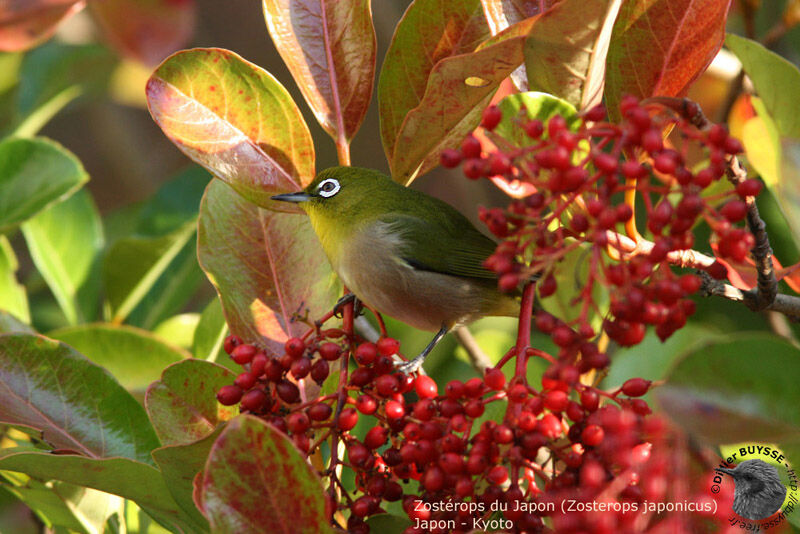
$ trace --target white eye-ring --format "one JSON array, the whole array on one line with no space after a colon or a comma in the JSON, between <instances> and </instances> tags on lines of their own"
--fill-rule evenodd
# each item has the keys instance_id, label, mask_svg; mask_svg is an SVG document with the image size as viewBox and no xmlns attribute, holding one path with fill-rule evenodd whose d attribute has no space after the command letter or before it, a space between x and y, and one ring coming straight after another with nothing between
<instances>
[{"instance_id":1,"label":"white eye-ring","mask_svg":"<svg viewBox=\"0 0 800 534\"><path fill-rule=\"evenodd\" d=\"M327 198L331 197L335 195L339 192L341 185L336 179L330 178L321 182L318 187L317 190L320 196Z\"/></svg>"}]
</instances>

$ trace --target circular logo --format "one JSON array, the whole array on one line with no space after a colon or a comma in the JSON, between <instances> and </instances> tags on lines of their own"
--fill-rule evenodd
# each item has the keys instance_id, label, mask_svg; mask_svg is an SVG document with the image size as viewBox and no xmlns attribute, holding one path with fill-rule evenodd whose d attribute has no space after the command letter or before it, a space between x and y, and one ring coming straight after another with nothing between
<instances>
[{"instance_id":1,"label":"circular logo","mask_svg":"<svg viewBox=\"0 0 800 534\"><path fill-rule=\"evenodd\" d=\"M773 528L787 520L787 516L794 512L794 508L798 502L798 478L782 451L773 446L758 444L744 444L726 449L727 456L716 469L710 490L714 494L718 494L725 477L730 477L735 485L731 516L728 520L731 526L743 528L753 527L756 523L763 528ZM769 518L768 522L762 521Z\"/></svg>"}]
</instances>

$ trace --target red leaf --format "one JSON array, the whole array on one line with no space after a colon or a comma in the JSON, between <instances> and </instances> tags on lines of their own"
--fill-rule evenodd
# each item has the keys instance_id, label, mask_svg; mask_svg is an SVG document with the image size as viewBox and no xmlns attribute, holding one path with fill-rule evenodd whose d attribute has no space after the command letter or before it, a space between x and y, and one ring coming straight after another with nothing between
<instances>
[{"instance_id":1,"label":"red leaf","mask_svg":"<svg viewBox=\"0 0 800 534\"><path fill-rule=\"evenodd\" d=\"M728 268L728 278L732 285L737 288L743 290L749 290L757 287L757 277L758 275L754 260L748 256L744 260L739 262L723 259L717 255L717 260ZM788 267L783 267L777 258L773 255L772 260L776 279L785 281L790 288L796 292L800 292L800 262ZM712 243L711 246L713 251L718 255L718 243Z\"/></svg>"},{"instance_id":2,"label":"red leaf","mask_svg":"<svg viewBox=\"0 0 800 534\"><path fill-rule=\"evenodd\" d=\"M628 93L640 98L644 98L656 95L667 96L682 96L687 90L689 85L707 68L722 45L725 34L725 26L730 0L629 0L624 2L614 27L607 59L606 86L606 101L611 117L618 116L618 104L622 95Z\"/></svg>"},{"instance_id":3,"label":"red leaf","mask_svg":"<svg viewBox=\"0 0 800 534\"><path fill-rule=\"evenodd\" d=\"M277 48L303 95L322 127L336 140L340 135L349 142L359 129L371 100L376 56L376 41L369 0L263 0L263 9L268 28Z\"/></svg>"},{"instance_id":4,"label":"red leaf","mask_svg":"<svg viewBox=\"0 0 800 534\"><path fill-rule=\"evenodd\" d=\"M84 0L5 0L0 7L0 51L21 51L35 47L52 36L61 22L82 9L85 5Z\"/></svg>"},{"instance_id":5,"label":"red leaf","mask_svg":"<svg viewBox=\"0 0 800 534\"><path fill-rule=\"evenodd\" d=\"M105 31L106 39L123 55L148 65L156 65L171 53L185 46L192 34L196 17L194 0L101 0L92 2L90 6L98 23Z\"/></svg>"},{"instance_id":6,"label":"red leaf","mask_svg":"<svg viewBox=\"0 0 800 534\"><path fill-rule=\"evenodd\" d=\"M386 156L391 165L395 157L398 140L404 120L409 112L420 105L428 85L431 72L441 60L474 51L477 46L491 35L479 0L465 0L457 2L442 0L418 0L411 4L398 24L382 67L378 84L378 96L380 116L381 135Z\"/></svg>"},{"instance_id":7,"label":"red leaf","mask_svg":"<svg viewBox=\"0 0 800 534\"><path fill-rule=\"evenodd\" d=\"M298 190L311 181L315 173L314 149L310 134L301 114L286 90L267 72L229 51L218 49L193 49L170 56L153 74L147 84L148 105L155 121L175 145L192 159L229 184L251 202L274 209L286 210L286 204L270 200L271 196L278 193Z\"/></svg>"},{"instance_id":8,"label":"red leaf","mask_svg":"<svg viewBox=\"0 0 800 534\"><path fill-rule=\"evenodd\" d=\"M287 437L260 419L244 415L230 421L213 446L209 455L202 484L202 503L213 532L266 532L278 534L325 534L333 532L325 517L323 489L319 478Z\"/></svg>"},{"instance_id":9,"label":"red leaf","mask_svg":"<svg viewBox=\"0 0 800 534\"><path fill-rule=\"evenodd\" d=\"M335 303L339 287L306 215L282 214L258 208L218 181L211 181L201 204L198 231L198 256L201 266L218 290L230 331L247 341L263 343L276 354L282 353L283 344L288 337L303 333L306 326L292 320L296 313L302 315L307 308L311 319L321 315Z\"/></svg>"},{"instance_id":10,"label":"red leaf","mask_svg":"<svg viewBox=\"0 0 800 534\"><path fill-rule=\"evenodd\" d=\"M496 35L510 26L527 18L538 15L546 11L561 0L481 0L484 12L491 31L492 35Z\"/></svg>"}]
</instances>

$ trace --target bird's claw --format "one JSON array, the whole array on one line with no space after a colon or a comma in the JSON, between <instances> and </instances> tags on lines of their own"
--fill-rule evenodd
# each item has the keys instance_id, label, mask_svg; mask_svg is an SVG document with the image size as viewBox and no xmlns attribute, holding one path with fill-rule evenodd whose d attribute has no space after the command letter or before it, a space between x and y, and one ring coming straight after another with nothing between
<instances>
[{"instance_id":1,"label":"bird's claw","mask_svg":"<svg viewBox=\"0 0 800 534\"><path fill-rule=\"evenodd\" d=\"M344 306L352 302L354 311L354 317L360 316L363 312L363 306L360 300L352 293L348 293L340 298L334 306L333 311L335 317L341 318L342 316Z\"/></svg>"},{"instance_id":2,"label":"bird's claw","mask_svg":"<svg viewBox=\"0 0 800 534\"><path fill-rule=\"evenodd\" d=\"M397 370L407 376L408 376L419 370L424 360L417 357L409 361L403 363L396 366Z\"/></svg>"}]
</instances>

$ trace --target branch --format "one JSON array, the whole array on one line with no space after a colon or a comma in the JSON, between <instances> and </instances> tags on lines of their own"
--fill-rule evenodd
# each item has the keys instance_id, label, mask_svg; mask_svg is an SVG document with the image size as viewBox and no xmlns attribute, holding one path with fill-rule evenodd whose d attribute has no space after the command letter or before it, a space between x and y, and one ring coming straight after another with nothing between
<instances>
[{"instance_id":1,"label":"branch","mask_svg":"<svg viewBox=\"0 0 800 534\"><path fill-rule=\"evenodd\" d=\"M471 365L481 376L485 374L486 369L492 367L492 363L486 354L484 353L467 327L462 326L457 328L452 332L459 343L466 351Z\"/></svg>"},{"instance_id":2,"label":"branch","mask_svg":"<svg viewBox=\"0 0 800 534\"><path fill-rule=\"evenodd\" d=\"M778 285L772 262L772 252L765 224L761 218L754 197L749 196L744 199L748 209L746 218L748 227L755 239L755 245L751 251L753 255L758 275L757 290L751 303L747 306L756 311L770 309L778 294L777 289ZM683 99L668 97L653 97L647 101L660 104L672 110L701 130L706 131L712 126L698 104L688 99ZM736 186L747 179L746 171L736 156L729 156L726 161L726 173L731 183Z\"/></svg>"},{"instance_id":3,"label":"branch","mask_svg":"<svg viewBox=\"0 0 800 534\"><path fill-rule=\"evenodd\" d=\"M764 308L758 307L758 290L748 290L744 291L723 282L714 279L705 272L700 271L698 274L702 279L701 291L707 296L713 295L725 298L729 300L742 302L749 308L754 311L758 311L767 310L779 312L796 320L800 320L800 297L793 296L782 294L777 294L771 304Z\"/></svg>"}]
</instances>

